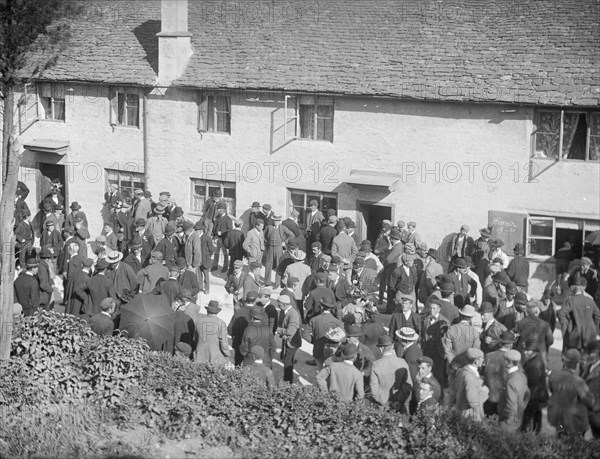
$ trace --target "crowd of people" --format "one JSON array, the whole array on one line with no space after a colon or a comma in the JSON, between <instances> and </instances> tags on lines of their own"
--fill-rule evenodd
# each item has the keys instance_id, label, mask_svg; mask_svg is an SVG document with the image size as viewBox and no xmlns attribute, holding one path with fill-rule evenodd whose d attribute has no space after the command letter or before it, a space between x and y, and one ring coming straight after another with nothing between
<instances>
[{"instance_id":1,"label":"crowd of people","mask_svg":"<svg viewBox=\"0 0 600 459\"><path fill-rule=\"evenodd\" d=\"M111 334L119 324L119 310L139 295L154 295L178 313L173 353L199 363L246 365L267 385L273 386L272 360L281 359L285 382L294 383L294 365L303 340L312 343L317 385L321 390L336 392L342 398L409 413L448 405L477 420L496 415L501 426L510 431L542 429L542 408L548 406L548 421L560 431L600 435L600 364L598 272L586 256L562 270L555 284L540 300L527 294L531 268L522 243L512 247L514 258L505 254L503 240L492 239L492 228L482 228L476 240L469 236L470 228L463 224L443 253L423 242L414 223L381 221L381 232L375 241L359 239L353 219L338 216L335 209L320 210L318 201L312 200L300 224L298 211L292 209L287 219L268 204L253 203L241 219L232 217L218 189L205 203L201 216L193 223L167 192L161 192L155 203L150 192L136 189L133 196L112 184L105 195L103 232L91 241L85 213L77 202L72 202L67 213L60 183L56 182L33 219L25 200L29 190L20 182L15 205L16 266L15 299L25 315L63 305L66 313L86 318L98 334ZM228 325L218 317L222 307L212 299L202 314L198 299L211 290L211 272L219 270L226 279L225 290L233 296L234 314ZM548 369L548 354L556 324L562 329L564 370L552 374ZM64 298L57 300L56 283L62 283ZM382 324L382 314L391 314L387 329Z\"/></svg>"}]
</instances>

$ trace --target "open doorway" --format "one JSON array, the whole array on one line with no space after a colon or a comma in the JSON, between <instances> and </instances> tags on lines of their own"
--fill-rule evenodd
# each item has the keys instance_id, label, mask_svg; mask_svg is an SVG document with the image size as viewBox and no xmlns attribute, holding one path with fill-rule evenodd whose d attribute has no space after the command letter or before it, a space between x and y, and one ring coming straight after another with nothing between
<instances>
[{"instance_id":1,"label":"open doorway","mask_svg":"<svg viewBox=\"0 0 600 459\"><path fill-rule=\"evenodd\" d=\"M374 246L376 240L381 230L383 219L392 220L392 207L389 205L376 204L372 203L359 202L357 207L358 209L358 228L360 236L362 240L367 239L371 241Z\"/></svg>"},{"instance_id":2,"label":"open doorway","mask_svg":"<svg viewBox=\"0 0 600 459\"><path fill-rule=\"evenodd\" d=\"M38 206L50 191L52 181L56 179L62 184L61 193L65 200L65 207L68 207L68 203L66 177L66 171L64 165L45 163L38 163L39 174L36 181Z\"/></svg>"}]
</instances>

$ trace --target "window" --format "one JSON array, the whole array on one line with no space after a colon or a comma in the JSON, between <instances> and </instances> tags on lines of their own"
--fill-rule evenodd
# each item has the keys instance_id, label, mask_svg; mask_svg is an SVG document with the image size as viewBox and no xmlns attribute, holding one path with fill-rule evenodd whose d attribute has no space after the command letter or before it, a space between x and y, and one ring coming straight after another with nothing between
<instances>
[{"instance_id":1,"label":"window","mask_svg":"<svg viewBox=\"0 0 600 459\"><path fill-rule=\"evenodd\" d=\"M574 257L589 256L588 252L595 249L587 243L586 239L592 232L600 230L600 222L598 221L563 217L533 216L529 216L527 220L527 228L528 254L541 257L552 257L567 241L571 246L571 251Z\"/></svg>"},{"instance_id":2,"label":"window","mask_svg":"<svg viewBox=\"0 0 600 459\"><path fill-rule=\"evenodd\" d=\"M215 191L220 190L223 200L228 206L228 214L235 215L236 209L236 182L227 182L211 181L191 178L191 182L192 190L191 194L192 198L191 207L191 212L195 213L199 213L203 212L204 205L207 199L213 196Z\"/></svg>"},{"instance_id":3,"label":"window","mask_svg":"<svg viewBox=\"0 0 600 459\"><path fill-rule=\"evenodd\" d=\"M50 83L42 83L38 85L39 91L39 100L41 108L41 119L61 121L65 121L65 89L63 85Z\"/></svg>"},{"instance_id":4,"label":"window","mask_svg":"<svg viewBox=\"0 0 600 459\"><path fill-rule=\"evenodd\" d=\"M583 160L596 161L600 160L600 112L569 111L563 110L537 110L535 118L535 128L533 136L533 158L548 158L558 160Z\"/></svg>"},{"instance_id":5,"label":"window","mask_svg":"<svg viewBox=\"0 0 600 459\"><path fill-rule=\"evenodd\" d=\"M222 95L213 95L201 93L199 98L198 107L198 130L201 132L211 132L230 133L231 108L230 97Z\"/></svg>"},{"instance_id":6,"label":"window","mask_svg":"<svg viewBox=\"0 0 600 459\"><path fill-rule=\"evenodd\" d=\"M133 88L114 88L110 88L110 98L111 110L110 125L139 127L140 98L138 90Z\"/></svg>"},{"instance_id":7,"label":"window","mask_svg":"<svg viewBox=\"0 0 600 459\"><path fill-rule=\"evenodd\" d=\"M109 185L115 184L119 187L119 191L124 195L122 196L133 198L136 189L145 190L145 183L144 174L135 172L106 169L107 177L107 190Z\"/></svg>"},{"instance_id":8,"label":"window","mask_svg":"<svg viewBox=\"0 0 600 459\"><path fill-rule=\"evenodd\" d=\"M298 224L303 230L306 229L306 215L309 210L311 200L316 200L319 204L319 209L325 216L328 209L332 209L337 210L337 194L331 193L324 193L311 191L295 190L288 190L290 207L290 212L292 209L299 212Z\"/></svg>"},{"instance_id":9,"label":"window","mask_svg":"<svg viewBox=\"0 0 600 459\"><path fill-rule=\"evenodd\" d=\"M333 142L333 129L334 105L332 97L303 95L298 97L285 95L285 117L284 134L286 138L297 138L315 140L321 140Z\"/></svg>"}]
</instances>

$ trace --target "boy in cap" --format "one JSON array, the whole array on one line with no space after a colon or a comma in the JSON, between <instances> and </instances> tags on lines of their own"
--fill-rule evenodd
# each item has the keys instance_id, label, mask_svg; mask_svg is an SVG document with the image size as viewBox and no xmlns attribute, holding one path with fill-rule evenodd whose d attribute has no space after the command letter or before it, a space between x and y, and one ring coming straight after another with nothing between
<instances>
[{"instance_id":1,"label":"boy in cap","mask_svg":"<svg viewBox=\"0 0 600 459\"><path fill-rule=\"evenodd\" d=\"M260 346L254 346L249 349L247 362L245 366L249 373L253 375L258 382L265 384L268 389L273 389L275 386L274 376L272 370L264 364L264 360L265 350Z\"/></svg>"}]
</instances>

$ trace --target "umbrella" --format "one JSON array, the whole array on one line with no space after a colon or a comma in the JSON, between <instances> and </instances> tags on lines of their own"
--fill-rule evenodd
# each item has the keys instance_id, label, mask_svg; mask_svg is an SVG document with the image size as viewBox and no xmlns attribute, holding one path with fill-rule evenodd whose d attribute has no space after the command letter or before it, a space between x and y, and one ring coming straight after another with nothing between
<instances>
[{"instance_id":1,"label":"umbrella","mask_svg":"<svg viewBox=\"0 0 600 459\"><path fill-rule=\"evenodd\" d=\"M131 338L141 338L145 339L152 350L172 352L175 333L175 323L176 313L169 307L167 299L161 295L139 294L130 302L121 308L121 317L119 327L122 330L126 330Z\"/></svg>"},{"instance_id":2,"label":"umbrella","mask_svg":"<svg viewBox=\"0 0 600 459\"><path fill-rule=\"evenodd\" d=\"M600 230L596 231L594 231L589 234L585 239L585 241L593 246L597 246L600 245Z\"/></svg>"}]
</instances>

